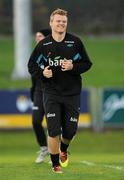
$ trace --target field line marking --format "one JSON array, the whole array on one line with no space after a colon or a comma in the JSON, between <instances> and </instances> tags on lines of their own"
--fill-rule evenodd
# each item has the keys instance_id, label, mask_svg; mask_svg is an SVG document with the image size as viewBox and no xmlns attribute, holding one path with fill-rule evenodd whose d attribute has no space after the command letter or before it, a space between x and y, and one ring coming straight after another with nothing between
<instances>
[{"instance_id":1,"label":"field line marking","mask_svg":"<svg viewBox=\"0 0 124 180\"><path fill-rule=\"evenodd\" d=\"M85 161L82 161L80 162L89 166L95 166L96 164L92 162L84 160Z\"/></svg>"},{"instance_id":2,"label":"field line marking","mask_svg":"<svg viewBox=\"0 0 124 180\"><path fill-rule=\"evenodd\" d=\"M104 164L100 164L99 163L99 167L100 166L107 168L114 169L122 171L124 171L124 168L120 166L116 166ZM94 163L93 162L84 160L85 161L82 161L80 162L88 166L98 166L98 165L98 164Z\"/></svg>"},{"instance_id":3,"label":"field line marking","mask_svg":"<svg viewBox=\"0 0 124 180\"><path fill-rule=\"evenodd\" d=\"M124 168L119 166L107 165L104 164L103 166L107 168L110 168L118 170L124 171Z\"/></svg>"}]
</instances>

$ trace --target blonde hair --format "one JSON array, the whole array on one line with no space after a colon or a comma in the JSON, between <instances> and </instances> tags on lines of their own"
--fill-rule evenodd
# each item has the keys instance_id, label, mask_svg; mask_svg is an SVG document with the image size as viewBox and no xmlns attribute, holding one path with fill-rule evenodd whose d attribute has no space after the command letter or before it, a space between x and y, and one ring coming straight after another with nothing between
<instances>
[{"instance_id":1,"label":"blonde hair","mask_svg":"<svg viewBox=\"0 0 124 180\"><path fill-rule=\"evenodd\" d=\"M59 15L66 16L67 18L68 12L67 11L59 8L58 8L52 12L50 16L50 21L52 21L54 16L54 15L58 14Z\"/></svg>"}]
</instances>

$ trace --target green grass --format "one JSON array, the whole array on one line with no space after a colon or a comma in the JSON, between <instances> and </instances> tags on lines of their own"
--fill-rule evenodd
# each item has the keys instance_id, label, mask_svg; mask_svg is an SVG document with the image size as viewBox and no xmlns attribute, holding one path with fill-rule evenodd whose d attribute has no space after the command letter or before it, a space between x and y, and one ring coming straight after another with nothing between
<instances>
[{"instance_id":1,"label":"green grass","mask_svg":"<svg viewBox=\"0 0 124 180\"><path fill-rule=\"evenodd\" d=\"M99 87L109 86L114 87L122 87L124 83L123 73L124 71L124 55L123 51L124 47L124 39L117 38L113 38L113 39L108 37L102 38L97 38L99 37L95 38L84 38L84 43L86 47L88 53L93 63L92 69L85 74L83 76L83 86L88 87L90 86ZM13 80L12 81L11 76L14 66L14 42L12 38L10 37L0 37L0 57L1 61L0 66L0 86L2 89L13 88L29 88L31 83L30 80Z\"/></svg>"},{"instance_id":2,"label":"green grass","mask_svg":"<svg viewBox=\"0 0 124 180\"><path fill-rule=\"evenodd\" d=\"M54 179L75 180L83 180L81 179L88 180L119 180L123 179L124 175L124 143L123 139L124 133L123 131L115 131L117 132L108 131L104 133L94 133L89 131L79 132L75 138L70 146L70 156L69 154L70 163L68 167L63 170L64 174L55 174L51 171L51 167L48 163L48 157L43 164L36 165L34 161L37 155L36 152L38 150L38 146L35 140L34 135L32 131L8 132L0 132L0 179L5 180L9 179L10 180L32 180L41 179L50 180ZM90 162L90 165L86 164Z\"/></svg>"},{"instance_id":3,"label":"green grass","mask_svg":"<svg viewBox=\"0 0 124 180\"><path fill-rule=\"evenodd\" d=\"M70 161L69 168L63 169L64 173L60 175L55 174L51 172L51 167L48 163L49 159L48 157L43 164L36 165L34 161L37 155L36 152L39 148L35 140L34 135L32 131L6 131L4 132L0 132L0 180L34 180L38 179L49 180L57 179L72 180L119 180L124 179L124 141L123 139L124 135L124 131L108 131L104 133L95 133L87 131L79 132L70 146L70 153L71 153L69 157ZM93 63L93 67L90 71L83 75L83 83L85 87L93 86L96 87L102 87L107 86L120 87L124 85L124 80L123 76L124 70L124 55L123 51L124 47L124 39L96 38L85 38L84 43L91 59ZM17 88L30 88L30 80L12 80L11 77L14 65L14 43L12 37L0 37L0 89Z\"/></svg>"}]
</instances>

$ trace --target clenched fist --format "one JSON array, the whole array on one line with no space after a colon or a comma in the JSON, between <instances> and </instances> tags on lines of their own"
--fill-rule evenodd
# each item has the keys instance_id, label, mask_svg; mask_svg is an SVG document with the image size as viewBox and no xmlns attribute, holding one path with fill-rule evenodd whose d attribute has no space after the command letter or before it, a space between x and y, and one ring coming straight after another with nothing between
<instances>
[{"instance_id":1,"label":"clenched fist","mask_svg":"<svg viewBox=\"0 0 124 180\"><path fill-rule=\"evenodd\" d=\"M49 78L51 78L53 75L52 70L48 68L51 66L46 66L43 72L44 77Z\"/></svg>"},{"instance_id":2,"label":"clenched fist","mask_svg":"<svg viewBox=\"0 0 124 180\"><path fill-rule=\"evenodd\" d=\"M62 65L61 64L62 70L63 71L67 71L72 69L73 67L72 60L70 60L64 59Z\"/></svg>"}]
</instances>

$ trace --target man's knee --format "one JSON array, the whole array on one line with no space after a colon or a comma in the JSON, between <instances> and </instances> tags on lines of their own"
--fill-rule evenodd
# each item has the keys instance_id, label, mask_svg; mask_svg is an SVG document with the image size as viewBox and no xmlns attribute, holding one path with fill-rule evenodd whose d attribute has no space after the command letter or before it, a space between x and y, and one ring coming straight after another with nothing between
<instances>
[{"instance_id":1,"label":"man's knee","mask_svg":"<svg viewBox=\"0 0 124 180\"><path fill-rule=\"evenodd\" d=\"M72 140L75 135L77 131L77 128L74 129L70 131L69 130L64 132L63 131L62 137L65 139Z\"/></svg>"},{"instance_id":2,"label":"man's knee","mask_svg":"<svg viewBox=\"0 0 124 180\"><path fill-rule=\"evenodd\" d=\"M48 134L50 137L54 137L59 136L61 135L61 131L59 130L49 130L48 128Z\"/></svg>"}]
</instances>

